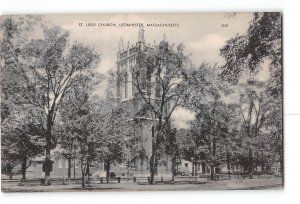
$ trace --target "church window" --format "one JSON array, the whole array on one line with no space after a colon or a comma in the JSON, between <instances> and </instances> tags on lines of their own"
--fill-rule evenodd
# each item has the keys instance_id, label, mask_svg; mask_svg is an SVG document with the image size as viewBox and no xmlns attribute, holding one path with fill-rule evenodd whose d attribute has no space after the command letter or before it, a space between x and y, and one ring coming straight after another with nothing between
<instances>
[{"instance_id":1,"label":"church window","mask_svg":"<svg viewBox=\"0 0 300 204\"><path fill-rule=\"evenodd\" d=\"M129 97L128 96L128 85L127 87L128 79L127 75L126 73L124 80L125 78L125 98Z\"/></svg>"},{"instance_id":2,"label":"church window","mask_svg":"<svg viewBox=\"0 0 300 204\"><path fill-rule=\"evenodd\" d=\"M134 94L134 86L133 82L134 78L134 73L132 73L132 97Z\"/></svg>"}]
</instances>

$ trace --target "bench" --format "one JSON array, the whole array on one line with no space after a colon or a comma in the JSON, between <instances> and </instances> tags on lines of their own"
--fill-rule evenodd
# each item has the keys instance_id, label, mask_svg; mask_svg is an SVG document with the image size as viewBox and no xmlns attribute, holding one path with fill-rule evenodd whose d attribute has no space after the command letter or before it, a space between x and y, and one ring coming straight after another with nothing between
<instances>
[{"instance_id":1,"label":"bench","mask_svg":"<svg viewBox=\"0 0 300 204\"><path fill-rule=\"evenodd\" d=\"M133 182L135 182L139 184L148 183L149 183L150 179L150 176L138 176L140 177L135 177L133 178ZM171 180L171 178L167 177L158 176L154 176L154 182L165 182L163 181Z\"/></svg>"},{"instance_id":2,"label":"bench","mask_svg":"<svg viewBox=\"0 0 300 204\"><path fill-rule=\"evenodd\" d=\"M37 179L19 179L19 184L17 185L21 186L26 184L29 185L33 185L33 184L35 185L40 184L38 185L44 184L44 179L39 179L39 178Z\"/></svg>"},{"instance_id":3,"label":"bench","mask_svg":"<svg viewBox=\"0 0 300 204\"><path fill-rule=\"evenodd\" d=\"M199 178L199 176L175 176L174 179L176 181L197 181Z\"/></svg>"},{"instance_id":4,"label":"bench","mask_svg":"<svg viewBox=\"0 0 300 204\"><path fill-rule=\"evenodd\" d=\"M106 182L106 177L91 177L90 180L90 182L95 183L106 183L107 181ZM129 182L129 178L127 177L111 177L110 176L109 181L117 181L119 184L122 180L123 181Z\"/></svg>"}]
</instances>

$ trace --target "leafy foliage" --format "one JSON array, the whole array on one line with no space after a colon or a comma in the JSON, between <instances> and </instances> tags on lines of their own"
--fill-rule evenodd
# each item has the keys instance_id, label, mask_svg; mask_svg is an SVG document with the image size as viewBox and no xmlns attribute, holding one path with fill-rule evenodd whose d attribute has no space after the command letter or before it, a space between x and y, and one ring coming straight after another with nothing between
<instances>
[{"instance_id":1,"label":"leafy foliage","mask_svg":"<svg viewBox=\"0 0 300 204\"><path fill-rule=\"evenodd\" d=\"M50 149L56 148L57 138L52 133L59 107L65 96L80 83L90 78L93 74L93 69L99 60L99 54L92 48L76 42L69 42L69 33L58 27L49 27L31 16L22 16L20 17L7 17L2 20L1 28L4 37L1 42L2 53L4 60L4 65L3 70L7 79L3 80L4 86L4 98L21 106L29 106L34 107L40 119L43 123L45 141L46 159L50 160ZM9 108L5 100L1 105L6 111L3 120L9 113ZM36 32L43 31L34 37L28 35ZM50 173L46 171L47 183L49 183ZM35 22L36 26L31 26ZM11 84L13 88L8 88ZM13 95L10 99L9 95ZM9 77L10 73L12 77Z\"/></svg>"},{"instance_id":2,"label":"leafy foliage","mask_svg":"<svg viewBox=\"0 0 300 204\"><path fill-rule=\"evenodd\" d=\"M269 67L271 78L269 82L272 94L280 98L282 94L282 50L281 43L282 35L281 22L282 20L280 12L265 12L263 13L255 13L248 30L244 35L239 35L229 40L225 46L220 51L221 55L225 58L226 62L222 74L225 80L235 84L239 82L240 78L245 76L250 73L252 76L256 74L260 71L262 63L267 59L271 60Z\"/></svg>"},{"instance_id":3,"label":"leafy foliage","mask_svg":"<svg viewBox=\"0 0 300 204\"><path fill-rule=\"evenodd\" d=\"M152 119L152 150L150 160L150 174L151 176L150 183L153 183L155 168L157 165L160 146L166 138L171 116L176 108L177 107L184 102L185 86L183 79L185 76L185 70L190 64L189 58L183 54L183 45L179 45L176 50L165 41L161 41L157 49L151 49L146 52L144 50L140 50L137 58L137 64L133 71L133 83L138 97L143 103L142 109L140 112L143 117Z\"/></svg>"},{"instance_id":4,"label":"leafy foliage","mask_svg":"<svg viewBox=\"0 0 300 204\"><path fill-rule=\"evenodd\" d=\"M25 179L25 175L26 169L30 166L32 161L38 156L44 152L45 145L44 132L42 125L39 121L34 118L34 110L30 109L21 110L12 110L8 118L2 124L2 135L1 139L2 143L2 159L1 159L3 168L10 167L10 173L18 164L22 165L21 173L23 174L23 178Z\"/></svg>"}]
</instances>

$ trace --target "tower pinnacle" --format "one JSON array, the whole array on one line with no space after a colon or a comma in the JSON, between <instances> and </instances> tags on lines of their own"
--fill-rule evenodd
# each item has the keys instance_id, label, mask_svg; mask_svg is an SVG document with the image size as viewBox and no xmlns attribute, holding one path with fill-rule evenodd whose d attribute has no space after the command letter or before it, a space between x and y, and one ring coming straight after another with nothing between
<instances>
[{"instance_id":1,"label":"tower pinnacle","mask_svg":"<svg viewBox=\"0 0 300 204\"><path fill-rule=\"evenodd\" d=\"M142 26L139 28L138 39L137 41L140 42L145 42L144 35L144 27Z\"/></svg>"},{"instance_id":2,"label":"tower pinnacle","mask_svg":"<svg viewBox=\"0 0 300 204\"><path fill-rule=\"evenodd\" d=\"M124 45L122 37L120 38L119 47L119 51L123 51L124 49Z\"/></svg>"},{"instance_id":3,"label":"tower pinnacle","mask_svg":"<svg viewBox=\"0 0 300 204\"><path fill-rule=\"evenodd\" d=\"M163 36L163 42L167 42L167 39L165 33Z\"/></svg>"}]
</instances>

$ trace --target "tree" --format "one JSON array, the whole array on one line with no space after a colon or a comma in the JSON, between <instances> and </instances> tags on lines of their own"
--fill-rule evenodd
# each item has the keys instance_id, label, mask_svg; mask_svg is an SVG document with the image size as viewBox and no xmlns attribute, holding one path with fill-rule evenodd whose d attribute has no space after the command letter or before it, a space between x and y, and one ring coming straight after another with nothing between
<instances>
[{"instance_id":1,"label":"tree","mask_svg":"<svg viewBox=\"0 0 300 204\"><path fill-rule=\"evenodd\" d=\"M97 145L95 141L94 133L93 129L95 128L94 125L95 124L91 125L91 115L86 114L83 114L79 120L78 123L79 125L75 132L77 139L77 140L79 147L80 163L82 175L82 187L85 188L85 182L86 184L85 175L89 176L88 177L88 182L89 180L90 173L89 169L91 164L96 158L96 145Z\"/></svg>"},{"instance_id":2,"label":"tree","mask_svg":"<svg viewBox=\"0 0 300 204\"><path fill-rule=\"evenodd\" d=\"M100 160L104 161L105 166L106 170L106 176L107 184L109 181L111 164L120 163L123 161L124 157L125 140L124 140L127 133L130 130L125 109L126 107L120 106L117 100L113 98L108 97L99 103L99 115L101 119L100 122L100 127L97 133L97 143L99 143L99 147L97 153Z\"/></svg>"},{"instance_id":3,"label":"tree","mask_svg":"<svg viewBox=\"0 0 300 204\"><path fill-rule=\"evenodd\" d=\"M241 124L239 108L238 109L239 105L236 103L229 103L231 104L227 104L227 108L226 110L228 114L230 119L227 123L228 132L227 133L226 137L222 138L220 147L221 155L223 155L222 162L226 164L228 172L228 176L230 177L232 172L231 171L235 165L239 164L238 159L239 152L241 147L240 147L238 142Z\"/></svg>"},{"instance_id":4,"label":"tree","mask_svg":"<svg viewBox=\"0 0 300 204\"><path fill-rule=\"evenodd\" d=\"M245 166L250 172L250 178L253 178L254 167L259 163L262 167L263 171L266 163L265 158L266 160L267 156L262 155L263 150L265 153L270 152L268 147L270 143L268 135L270 131L266 120L270 120L273 112L276 107L276 103L273 97L269 96L270 92L266 92L266 86L261 82L253 82L253 85L246 85L242 90L240 94L240 98L239 107L241 120L242 122L241 127L242 135L246 136L242 140L245 155L243 155L245 162Z\"/></svg>"},{"instance_id":5,"label":"tree","mask_svg":"<svg viewBox=\"0 0 300 204\"><path fill-rule=\"evenodd\" d=\"M184 134L180 134L183 136L182 153L182 155L183 159L184 159L191 162L192 164L192 176L197 175L197 167L201 160L205 165L204 161L208 161L208 160L206 156L207 152L208 149L206 145L203 141L201 133L200 133L196 130L198 125L200 125L201 124L197 123L197 118L192 124L191 128L183 133Z\"/></svg>"},{"instance_id":6,"label":"tree","mask_svg":"<svg viewBox=\"0 0 300 204\"><path fill-rule=\"evenodd\" d=\"M135 88L139 100L143 102L144 117L150 117L152 122L152 146L150 158L150 178L149 183L153 185L155 170L158 162L159 154L159 146L164 137L166 136L167 126L170 121L170 118L173 112L182 102L184 94L184 84L182 79L184 78L186 68L189 64L188 57L184 56L183 51L184 46L181 43L176 50L172 47L165 40L159 43L158 48L153 50L149 49L146 52L140 47L137 58L137 64L133 71L133 78L132 82Z\"/></svg>"},{"instance_id":7,"label":"tree","mask_svg":"<svg viewBox=\"0 0 300 204\"><path fill-rule=\"evenodd\" d=\"M136 163L139 158L141 161L145 160L147 156L144 148L143 145L139 145L139 144L143 144L144 142L143 138L138 134L136 130L142 128L142 124L140 120L136 119L130 122L129 123L126 119L127 123L125 127L129 125L129 127L127 127L127 132L124 133L125 136L124 141L125 148L124 152L124 156L126 160L127 171L128 169L127 175L129 176L130 167L131 168L135 168L137 167Z\"/></svg>"},{"instance_id":8,"label":"tree","mask_svg":"<svg viewBox=\"0 0 300 204\"><path fill-rule=\"evenodd\" d=\"M252 89L253 96L245 93L244 98L246 94L249 96L255 105L248 106L248 117L251 112L255 112L255 106L259 103L264 105L268 112L263 121L266 127L260 127L262 131L259 136L264 142L260 142L264 148L256 146L256 148L262 149L267 148L270 144L269 142L274 141L273 145L271 145L278 156L278 159L281 165L281 172L283 171L282 158L282 88L282 29L282 18L281 13L271 12L267 12L263 13L255 13L253 18L246 33L242 35L238 35L228 41L224 47L220 50L220 54L225 58L222 75L224 79L234 84L247 82L250 87L256 84L255 76L259 74L264 64L267 65L270 76L262 80L266 83L264 91L266 92L261 95L257 91ZM243 121L249 121L244 123L243 129L245 130L245 123L247 128L246 134L255 126L255 122L250 122L248 118L244 118ZM249 164L253 165L253 157ZM254 153L249 150L249 155ZM261 115L263 113L260 113L255 115L257 116ZM252 173L254 167L250 167ZM269 145L265 144L267 140ZM260 97L262 100L258 102ZM246 163L250 161L246 159ZM271 125L268 127L268 123ZM251 116L250 118L255 118ZM250 157L242 157L246 158Z\"/></svg>"},{"instance_id":9,"label":"tree","mask_svg":"<svg viewBox=\"0 0 300 204\"><path fill-rule=\"evenodd\" d=\"M61 158L66 159L68 162L68 178L71 178L71 173L72 167L73 165L73 177L75 178L76 173L75 166L76 159L78 158L78 149L75 136L73 133L74 128L70 122L72 116L74 117L75 115L70 116L69 114L74 114L71 107L65 107L65 105L64 105L60 112L61 112L62 122L63 124L57 125L59 126L56 131L58 135L58 145L60 146L60 150L56 152L58 159ZM67 102L66 103L71 106L73 104L71 104Z\"/></svg>"},{"instance_id":10,"label":"tree","mask_svg":"<svg viewBox=\"0 0 300 204\"><path fill-rule=\"evenodd\" d=\"M236 84L244 79L246 79L250 84L254 82L255 75L259 74L261 69L264 64L268 65L270 77L265 79L267 86L266 90L268 96L273 98L274 102L277 105L272 106L272 115L276 118L276 122L271 118L265 118L272 124L273 140L276 144L274 147L279 157L279 161L281 165L281 172L283 172L282 139L282 83L283 79L282 74L282 17L280 12L265 12L263 13L255 13L253 18L246 33L242 35L238 35L228 41L224 47L220 50L220 54L224 57L226 62L223 66L223 70L222 75L224 79L234 84Z\"/></svg>"},{"instance_id":11,"label":"tree","mask_svg":"<svg viewBox=\"0 0 300 204\"><path fill-rule=\"evenodd\" d=\"M180 138L178 138L180 134L181 138L185 132L182 130L178 130L175 128L171 128L171 125L169 125L169 129L170 130L166 131L166 135L164 143L165 143L165 150L166 154L171 156L171 165L172 181L176 180L175 179L176 173L176 167L178 160L182 159L181 158L182 150L182 142Z\"/></svg>"},{"instance_id":12,"label":"tree","mask_svg":"<svg viewBox=\"0 0 300 204\"><path fill-rule=\"evenodd\" d=\"M93 104L89 100L88 93L84 92L74 92L73 98L70 95L66 103L71 103L73 108L67 110L70 112L62 116L65 119L63 121L66 127L70 130L68 133L73 135L74 139L72 142L73 147L71 153L75 154L79 160L81 169L82 188L85 188L86 182L86 174L89 178L90 173L89 168L91 164L96 158L96 149L97 145L95 136L95 132L97 125L93 114L94 108ZM67 147L67 153L69 150L69 144L61 147Z\"/></svg>"},{"instance_id":13,"label":"tree","mask_svg":"<svg viewBox=\"0 0 300 204\"><path fill-rule=\"evenodd\" d=\"M20 83L17 87L18 82L21 80L14 70L15 62L15 56L19 55L20 51L19 47L26 41L22 36L26 36L40 23L40 16L16 16L9 18L1 18L0 29L2 36L0 43L1 51L0 53L1 63L1 124L3 136L2 139L2 163L8 171L11 178L14 167L20 163L22 163L22 170L23 178L25 178L26 170L31 163L31 161L26 165L27 160L25 158L26 156L29 160L33 159L31 155L38 155L39 150L38 138L35 134L40 127L38 123L32 119L26 120L20 116L26 115L31 118L33 110L29 111L29 106L21 107L17 95L20 90ZM10 144L14 148L8 148ZM39 129L39 134L42 134Z\"/></svg>"},{"instance_id":14,"label":"tree","mask_svg":"<svg viewBox=\"0 0 300 204\"><path fill-rule=\"evenodd\" d=\"M8 172L12 179L12 170L17 164L21 164L21 169L22 179L26 179L26 170L31 164L35 157L42 154L44 149L45 143L43 136L44 133L42 125L39 121L35 119L32 110L26 110L11 110L9 116L6 121L2 123L2 160L5 166L9 168Z\"/></svg>"},{"instance_id":15,"label":"tree","mask_svg":"<svg viewBox=\"0 0 300 204\"><path fill-rule=\"evenodd\" d=\"M208 149L208 155L207 162L210 166L211 178L213 180L215 179L216 169L222 162L223 156L224 140L229 138L231 135L230 127L233 121L234 115L230 113L228 109L228 105L221 101L215 100L205 105L202 112L196 116L196 126L193 131L195 135L199 135L203 148L205 154Z\"/></svg>"},{"instance_id":16,"label":"tree","mask_svg":"<svg viewBox=\"0 0 300 204\"><path fill-rule=\"evenodd\" d=\"M274 85L272 92L272 94L278 97L282 97L282 63L281 40L282 36L281 23L281 13L277 12L265 12L263 13L254 13L254 17L250 24L246 33L242 35L238 35L228 41L226 45L220 50L220 54L225 58L226 62L223 66L224 69L222 74L225 79L235 84L239 82L240 78L244 76L243 72L247 74L252 72L252 76L258 73L263 62L267 59L271 60L269 67L271 76L270 83Z\"/></svg>"},{"instance_id":17,"label":"tree","mask_svg":"<svg viewBox=\"0 0 300 204\"><path fill-rule=\"evenodd\" d=\"M0 54L1 62L0 66L1 68L1 123L3 123L10 114L12 110L14 110L14 106L18 105L18 100L16 92L20 91L18 83L22 78L13 70L16 65L16 58L20 53L20 47L23 47L24 43L28 40L29 34L31 32L39 25L41 19L40 16L30 16L32 15L22 16L17 16L6 18L1 18L0 24L1 38L0 44L1 50Z\"/></svg>"},{"instance_id":18,"label":"tree","mask_svg":"<svg viewBox=\"0 0 300 204\"><path fill-rule=\"evenodd\" d=\"M9 66L16 74L19 80L15 88L20 103L30 105L36 108L40 114L40 116L44 123L46 145L45 168L45 184L50 184L50 172L52 168L52 163L50 157L50 150L56 146L56 139L52 133L59 106L61 102L71 89L76 88L77 84L82 78L86 78L86 74L98 63L99 56L94 49L79 43L69 43L69 34L58 27L47 28L44 24L43 29L40 26L36 31L43 31L40 38L27 41L27 36L23 36L21 32L18 27L20 19L15 19L9 17L4 20L2 25L4 36L3 44L5 44L4 55L12 56L10 61L6 60L5 66ZM21 34L17 37L23 39L24 43L14 44L14 32Z\"/></svg>"},{"instance_id":19,"label":"tree","mask_svg":"<svg viewBox=\"0 0 300 204\"><path fill-rule=\"evenodd\" d=\"M87 75L79 81L77 83L77 88L70 91L70 92L60 106L60 112L59 112L61 129L59 132L61 135L59 142L61 149L60 155L67 159L69 164L68 177L71 173L71 160L80 159L80 164L82 176L82 187L85 188L86 181L85 177L87 176L89 181L90 172L89 169L91 164L96 160L96 151L98 146L96 135L100 119L97 109L98 103L98 98L93 96L94 88L98 85L102 78L101 76L92 74L93 75Z\"/></svg>"},{"instance_id":20,"label":"tree","mask_svg":"<svg viewBox=\"0 0 300 204\"><path fill-rule=\"evenodd\" d=\"M185 146L185 157L195 165L201 159L205 159L206 163L210 165L211 173L211 180L215 179L215 168L221 164L222 156L221 152L223 151L221 147L225 140L230 140L231 135L229 134L235 123L234 122L235 115L229 107L228 98L233 92L229 86L229 84L222 80L219 76L220 71L216 66L211 66L203 62L198 68L189 69L187 75L187 80L188 87L187 91L188 95L184 105L196 114L195 120L192 124L190 133L187 136L187 142Z\"/></svg>"}]
</instances>

